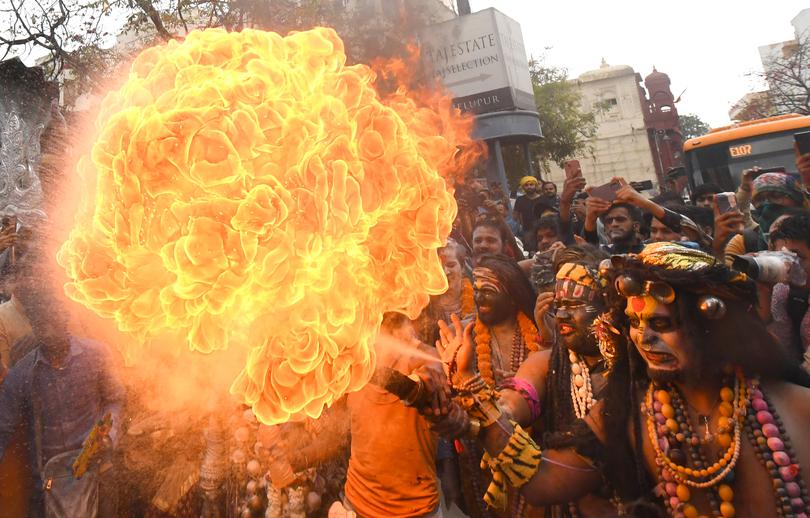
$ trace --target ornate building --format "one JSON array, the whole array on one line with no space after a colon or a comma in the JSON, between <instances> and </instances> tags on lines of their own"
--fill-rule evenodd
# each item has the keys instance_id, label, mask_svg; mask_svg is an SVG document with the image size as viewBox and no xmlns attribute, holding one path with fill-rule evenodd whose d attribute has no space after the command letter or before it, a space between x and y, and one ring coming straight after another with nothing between
<instances>
[{"instance_id":1,"label":"ornate building","mask_svg":"<svg viewBox=\"0 0 810 518\"><path fill-rule=\"evenodd\" d=\"M664 176L669 169L682 165L682 149L683 139L675 100L670 87L670 80L667 74L657 71L653 66L653 72L644 79L645 90L639 85L639 94L645 109L644 118L657 179L659 185L664 184Z\"/></svg>"},{"instance_id":2,"label":"ornate building","mask_svg":"<svg viewBox=\"0 0 810 518\"><path fill-rule=\"evenodd\" d=\"M682 139L675 100L670 88L670 80L667 75L655 70L642 81L642 76L627 65L610 66L603 60L601 68L581 74L575 81L582 95L582 110L595 112L599 126L592 144L592 152L576 157L580 162L585 176L592 187L609 182L612 177L618 176L630 181L652 180L654 184L661 185L663 177L667 170L682 163ZM564 179L564 171L553 164L548 179L561 186Z\"/></svg>"}]
</instances>

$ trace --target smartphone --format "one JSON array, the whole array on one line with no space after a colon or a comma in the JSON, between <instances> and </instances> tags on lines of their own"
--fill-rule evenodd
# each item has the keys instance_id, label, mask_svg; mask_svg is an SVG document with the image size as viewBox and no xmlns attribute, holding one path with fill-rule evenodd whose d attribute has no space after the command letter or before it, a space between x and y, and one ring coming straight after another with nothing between
<instances>
[{"instance_id":1,"label":"smartphone","mask_svg":"<svg viewBox=\"0 0 810 518\"><path fill-rule=\"evenodd\" d=\"M575 177L582 176L581 166L579 161L575 159L564 161L564 167L565 175L566 179Z\"/></svg>"},{"instance_id":2,"label":"smartphone","mask_svg":"<svg viewBox=\"0 0 810 518\"><path fill-rule=\"evenodd\" d=\"M735 193L731 192L723 192L715 194L714 200L716 205L718 209L719 214L724 214L733 210L737 208L737 201Z\"/></svg>"},{"instance_id":3,"label":"smartphone","mask_svg":"<svg viewBox=\"0 0 810 518\"><path fill-rule=\"evenodd\" d=\"M652 180L644 180L646 181L634 182L630 182L630 184L636 191L653 190L653 184Z\"/></svg>"},{"instance_id":4,"label":"smartphone","mask_svg":"<svg viewBox=\"0 0 810 518\"><path fill-rule=\"evenodd\" d=\"M608 183L594 188L590 190L590 196L603 199L603 200L612 202L616 199L617 193L623 185L618 181L612 181Z\"/></svg>"},{"instance_id":5,"label":"smartphone","mask_svg":"<svg viewBox=\"0 0 810 518\"><path fill-rule=\"evenodd\" d=\"M798 148L800 154L810 153L810 131L805 131L794 134L794 139Z\"/></svg>"}]
</instances>

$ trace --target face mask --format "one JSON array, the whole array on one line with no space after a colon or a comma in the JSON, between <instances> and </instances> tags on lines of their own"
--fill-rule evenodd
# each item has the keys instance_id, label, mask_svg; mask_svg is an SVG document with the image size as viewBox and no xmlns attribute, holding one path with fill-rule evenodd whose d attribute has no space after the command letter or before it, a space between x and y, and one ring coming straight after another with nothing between
<instances>
[{"instance_id":1,"label":"face mask","mask_svg":"<svg viewBox=\"0 0 810 518\"><path fill-rule=\"evenodd\" d=\"M759 230L762 237L767 242L769 231L772 224L775 221L786 212L787 208L781 205L775 204L771 202L766 202L758 208L752 210L752 217L759 225Z\"/></svg>"}]
</instances>

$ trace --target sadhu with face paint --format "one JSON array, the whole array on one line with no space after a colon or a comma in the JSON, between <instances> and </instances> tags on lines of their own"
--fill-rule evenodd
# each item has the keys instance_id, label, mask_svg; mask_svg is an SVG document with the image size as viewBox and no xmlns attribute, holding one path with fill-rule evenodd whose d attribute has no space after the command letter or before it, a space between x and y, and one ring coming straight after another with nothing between
<instances>
[{"instance_id":1,"label":"sadhu with face paint","mask_svg":"<svg viewBox=\"0 0 810 518\"><path fill-rule=\"evenodd\" d=\"M535 298L532 286L516 262L505 255L484 254L478 257L473 272L474 301L477 313L474 323L469 324L470 358L477 365L480 375L478 379L490 390L499 390L511 384L516 373L531 352L538 349L537 330L532 319ZM461 482L467 513L474 518L500 515L486 508L482 499L485 489L489 483L489 473L480 469L480 460L484 452L474 439L461 442L464 450L460 452ZM508 503L510 516L529 516L525 503L516 492ZM443 341L450 330L442 321L440 327ZM454 317L455 322L460 326L458 318Z\"/></svg>"},{"instance_id":2,"label":"sadhu with face paint","mask_svg":"<svg viewBox=\"0 0 810 518\"><path fill-rule=\"evenodd\" d=\"M598 401L605 386L605 364L590 328L595 318L606 310L605 299L605 283L596 268L606 255L593 246L572 246L560 252L555 265L557 272L552 305L540 311L553 313L558 339L548 349L531 353L512 379L502 384L499 391L499 407L513 420L526 428L534 426L534 435L545 447L558 448L582 445L585 450L599 446L599 441L581 420ZM608 495L591 495L577 502L548 508L546 516L610 516L615 510L608 500ZM442 350L457 351L451 340L462 337L461 323L455 318L453 331L444 327ZM470 328L470 339L464 347L473 347L472 333Z\"/></svg>"},{"instance_id":3,"label":"sadhu with face paint","mask_svg":"<svg viewBox=\"0 0 810 518\"><path fill-rule=\"evenodd\" d=\"M529 502L536 505L571 500L593 491L609 480L623 503L646 498L664 508L672 516L696 517L701 516L748 517L807 516L809 500L802 467L810 464L810 445L801 439L810 422L810 390L801 385L809 381L775 344L755 315L755 287L750 280L717 262L712 256L676 244L658 243L646 247L640 254L614 258L602 271L612 278L620 295L607 313L596 320L595 330L612 365L605 396L582 420L606 447L589 451L578 448L541 450L520 425L509 420L493 393L475 389L475 375L461 351L457 356L459 401L480 424L479 437L489 455L483 460L495 475L487 491L487 501L498 505L507 486L518 487ZM592 465L584 456L601 465L601 471L587 471Z\"/></svg>"}]
</instances>

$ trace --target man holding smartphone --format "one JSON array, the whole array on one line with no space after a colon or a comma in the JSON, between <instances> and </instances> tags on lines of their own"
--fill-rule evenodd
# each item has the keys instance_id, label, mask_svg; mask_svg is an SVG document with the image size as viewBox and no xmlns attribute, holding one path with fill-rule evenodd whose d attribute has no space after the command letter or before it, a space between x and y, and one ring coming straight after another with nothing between
<instances>
[{"instance_id":1,"label":"man holding smartphone","mask_svg":"<svg viewBox=\"0 0 810 518\"><path fill-rule=\"evenodd\" d=\"M642 223L642 212L635 206L616 197L623 185L621 179L615 177L610 183L591 189L586 204L587 210L584 228L584 237L587 242L599 246L599 239L597 231L597 220L602 220L609 243L601 247L610 254L639 253L643 248L643 244L639 235L639 231Z\"/></svg>"}]
</instances>

